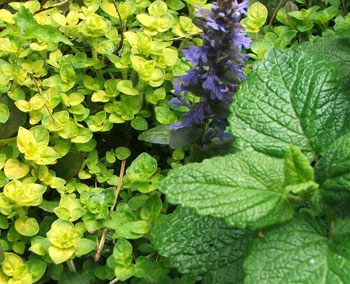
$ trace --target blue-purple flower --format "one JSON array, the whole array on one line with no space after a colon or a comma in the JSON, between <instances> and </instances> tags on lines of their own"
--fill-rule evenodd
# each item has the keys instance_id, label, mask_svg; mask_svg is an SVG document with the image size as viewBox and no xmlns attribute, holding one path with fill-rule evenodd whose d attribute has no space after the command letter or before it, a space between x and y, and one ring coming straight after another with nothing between
<instances>
[{"instance_id":1,"label":"blue-purple flower","mask_svg":"<svg viewBox=\"0 0 350 284\"><path fill-rule=\"evenodd\" d=\"M208 130L205 136L209 140L216 137L222 141L226 138L233 138L224 131L227 125L228 105L232 102L234 93L239 83L245 80L245 76L242 69L244 62L248 59L247 55L241 53L243 48L250 49L251 41L245 34L244 29L240 23L241 17L247 15L248 1L226 0L219 0L213 3L210 10L196 6L199 11L195 15L204 20L195 20L194 24L203 31L203 46L193 46L182 51L185 59L193 65L192 69L188 70L186 75L180 77L180 83L176 83L174 86L176 96L168 102L174 109L184 105L190 110L186 113L183 113L184 120L171 125L172 128L177 129L203 124ZM192 105L187 102L188 92L200 98L197 104Z\"/></svg>"},{"instance_id":2,"label":"blue-purple flower","mask_svg":"<svg viewBox=\"0 0 350 284\"><path fill-rule=\"evenodd\" d=\"M192 66L193 64L194 66L199 64L199 62L200 58L203 63L207 63L208 59L207 58L207 48L205 47L194 46L189 49L183 49L182 52L187 61L191 62Z\"/></svg>"}]
</instances>

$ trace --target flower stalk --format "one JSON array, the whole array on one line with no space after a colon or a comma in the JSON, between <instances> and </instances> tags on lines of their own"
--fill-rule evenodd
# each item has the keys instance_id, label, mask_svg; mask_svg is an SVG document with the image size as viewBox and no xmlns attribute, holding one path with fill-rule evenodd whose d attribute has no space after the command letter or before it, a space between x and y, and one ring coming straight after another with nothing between
<instances>
[{"instance_id":1,"label":"flower stalk","mask_svg":"<svg viewBox=\"0 0 350 284\"><path fill-rule=\"evenodd\" d=\"M224 142L225 138L231 139L232 136L224 132L228 124L226 119L229 113L228 108L233 99L233 95L241 82L245 80L245 76L243 72L243 64L248 60L248 56L242 53L243 48L250 48L251 44L251 40L246 35L240 21L243 16L247 15L248 0L240 3L236 0L232 0L224 1L220 0L213 3L211 10L205 9L198 7L199 11L196 15L202 20L195 20L194 24L204 32L202 36L203 42L203 46L193 46L182 51L184 58L194 66L185 75L174 80L175 97L168 102L175 109L181 106L187 107L189 111L183 114L184 118L182 121L172 124L171 127L175 130L188 127L196 127L201 126L207 128L202 142L205 143L216 137ZM197 104L190 104L188 98L189 93L200 98Z\"/></svg>"}]
</instances>

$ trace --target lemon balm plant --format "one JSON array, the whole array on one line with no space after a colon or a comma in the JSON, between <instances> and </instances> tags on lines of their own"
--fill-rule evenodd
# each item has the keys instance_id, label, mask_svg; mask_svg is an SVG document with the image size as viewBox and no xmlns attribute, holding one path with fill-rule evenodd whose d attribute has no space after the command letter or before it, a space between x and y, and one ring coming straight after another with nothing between
<instances>
[{"instance_id":1,"label":"lemon balm plant","mask_svg":"<svg viewBox=\"0 0 350 284\"><path fill-rule=\"evenodd\" d=\"M322 38L294 49L272 49L266 54L264 59L253 64L253 69L235 96L235 100L231 105L230 126L229 131L235 138L234 146L241 150L234 154L209 159L172 170L160 184L160 191L166 194L168 202L180 205L172 214L163 217L152 232L152 241L159 253L169 258L170 265L204 283L349 283L350 254L348 248L350 243L349 178L349 119L348 78L343 74L348 72L350 38L346 36L334 36L329 38Z\"/></svg>"}]
</instances>

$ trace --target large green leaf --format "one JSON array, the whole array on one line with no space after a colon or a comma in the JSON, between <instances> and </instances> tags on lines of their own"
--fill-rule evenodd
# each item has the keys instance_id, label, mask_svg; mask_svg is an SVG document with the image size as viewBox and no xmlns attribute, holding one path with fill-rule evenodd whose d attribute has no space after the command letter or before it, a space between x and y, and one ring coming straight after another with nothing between
<instances>
[{"instance_id":1,"label":"large green leaf","mask_svg":"<svg viewBox=\"0 0 350 284\"><path fill-rule=\"evenodd\" d=\"M193 209L179 207L175 212L164 217L159 224L157 224L151 234L152 242L160 255L168 257L171 266L176 268L183 274L188 273L195 279L207 284L226 284L230 283L234 284L241 283L244 277L242 264L248 245L253 238L253 235L233 228L228 226L220 219L209 216L198 216Z\"/></svg>"},{"instance_id":2,"label":"large green leaf","mask_svg":"<svg viewBox=\"0 0 350 284\"><path fill-rule=\"evenodd\" d=\"M290 283L329 284L345 284L349 283L350 275L350 233L349 229L350 223L350 219L338 220L333 232L330 232L331 238L327 238L327 229L324 223L316 221L305 215L294 219L290 222L272 230L266 233L264 237L255 241L250 249L250 253L244 263L244 269L247 275L244 282L246 284L273 284Z\"/></svg>"},{"instance_id":3,"label":"large green leaf","mask_svg":"<svg viewBox=\"0 0 350 284\"><path fill-rule=\"evenodd\" d=\"M195 208L200 215L211 215L223 218L229 224L237 227L254 229L285 221L293 217L295 203L288 199L288 194L284 191L283 168L283 161L255 152L240 152L236 154L205 160L201 163L190 164L170 171L167 177L160 182L159 190L166 194L169 202Z\"/></svg>"},{"instance_id":4,"label":"large green leaf","mask_svg":"<svg viewBox=\"0 0 350 284\"><path fill-rule=\"evenodd\" d=\"M334 141L316 165L315 172L316 181L321 185L325 199L333 205L337 205L341 202L349 202L350 196L350 132Z\"/></svg>"},{"instance_id":5,"label":"large green leaf","mask_svg":"<svg viewBox=\"0 0 350 284\"><path fill-rule=\"evenodd\" d=\"M300 48L302 50L309 53L310 55L315 56L321 57L335 64L337 70L341 80L341 84L349 88L350 86L350 37L346 36L332 36L330 37L321 37L312 42L306 42L301 45Z\"/></svg>"},{"instance_id":6,"label":"large green leaf","mask_svg":"<svg viewBox=\"0 0 350 284\"><path fill-rule=\"evenodd\" d=\"M232 114L229 118L230 126L230 132L236 137L235 144L240 149L251 149L282 158L287 144L293 144L300 148L309 159L314 159L318 154L322 154L326 148L342 131L347 116L348 104L345 94L339 93L339 81L334 67L322 59L294 49L285 50L277 49L272 49L265 56L264 60L256 62L253 66L253 70L249 75L247 79L235 96L235 101L231 106Z\"/></svg>"}]
</instances>

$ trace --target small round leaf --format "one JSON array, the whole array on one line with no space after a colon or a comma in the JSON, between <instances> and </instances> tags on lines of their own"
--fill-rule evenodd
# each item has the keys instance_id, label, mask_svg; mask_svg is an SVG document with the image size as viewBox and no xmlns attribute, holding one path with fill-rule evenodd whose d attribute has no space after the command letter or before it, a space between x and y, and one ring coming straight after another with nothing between
<instances>
[{"instance_id":1,"label":"small round leaf","mask_svg":"<svg viewBox=\"0 0 350 284\"><path fill-rule=\"evenodd\" d=\"M146 120L142 117L140 116L136 116L134 120L131 123L131 125L134 129L142 131L143 130L147 130L148 128L148 124Z\"/></svg>"},{"instance_id":2,"label":"small round leaf","mask_svg":"<svg viewBox=\"0 0 350 284\"><path fill-rule=\"evenodd\" d=\"M36 235L39 231L39 225L36 219L32 218L25 217L21 217L15 221L15 228L18 233L24 236L32 236Z\"/></svg>"},{"instance_id":3,"label":"small round leaf","mask_svg":"<svg viewBox=\"0 0 350 284\"><path fill-rule=\"evenodd\" d=\"M26 164L21 162L14 158L11 158L5 162L4 170L5 174L8 179L19 179L25 176L26 176L29 171L29 166Z\"/></svg>"},{"instance_id":4,"label":"small round leaf","mask_svg":"<svg viewBox=\"0 0 350 284\"><path fill-rule=\"evenodd\" d=\"M128 148L124 147L117 147L115 151L116 155L119 160L124 160L128 158L130 156L131 152Z\"/></svg>"},{"instance_id":5,"label":"small round leaf","mask_svg":"<svg viewBox=\"0 0 350 284\"><path fill-rule=\"evenodd\" d=\"M133 87L132 81L128 80L120 80L117 85L117 89L121 92L128 95L134 96L139 94L139 91L134 88Z\"/></svg>"}]
</instances>

